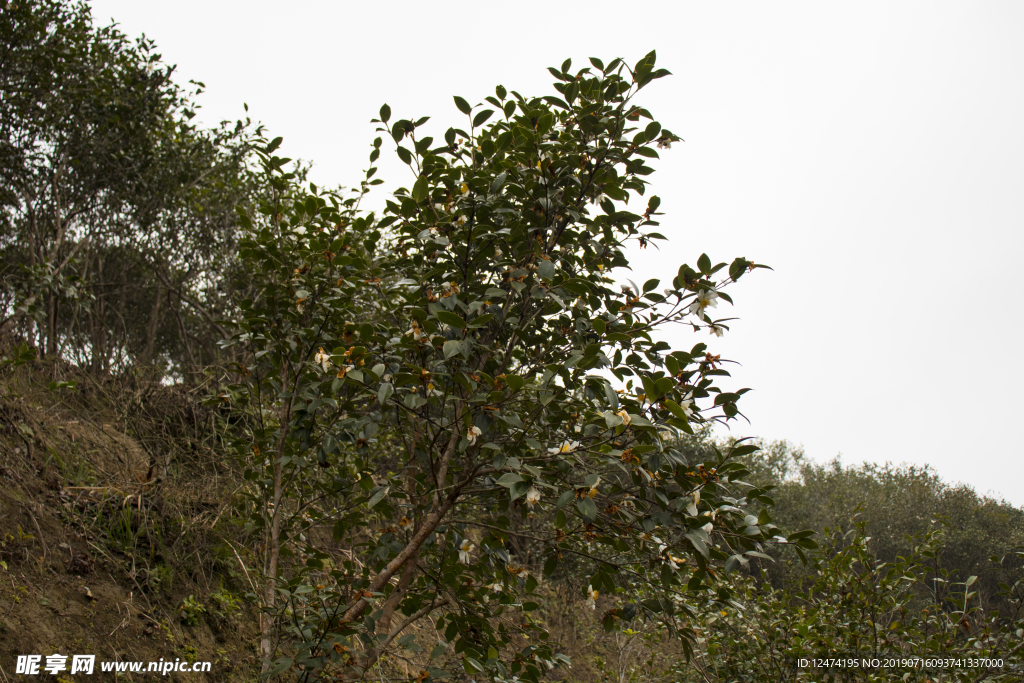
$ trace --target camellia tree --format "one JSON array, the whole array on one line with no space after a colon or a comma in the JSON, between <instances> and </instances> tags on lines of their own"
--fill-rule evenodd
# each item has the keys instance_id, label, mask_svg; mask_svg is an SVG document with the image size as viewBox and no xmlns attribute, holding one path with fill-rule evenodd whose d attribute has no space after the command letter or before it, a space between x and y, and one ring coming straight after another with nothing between
<instances>
[{"instance_id":1,"label":"camellia tree","mask_svg":"<svg viewBox=\"0 0 1024 683\"><path fill-rule=\"evenodd\" d=\"M241 303L239 331L230 343L247 352L232 383L217 398L232 416L233 442L249 467L248 529L261 537L264 675L361 679L386 657L405 666L411 679L444 678L456 666L477 679L538 681L548 669L569 663L532 616L546 582L564 580L575 586L609 628L637 617L658 622L687 644L687 595L730 596L715 579L757 557L776 534L768 513L747 514L747 501L771 502L764 491L736 482L746 471L736 459L755 448L742 442L699 463L671 447L671 436L696 424L734 419L743 390L725 393L716 385L723 361L702 343L682 352L655 338L660 327L680 323L721 335L725 321L710 317L728 285L759 265L742 258L715 266L705 254L670 282L620 287L611 276L628 265L626 246L666 239L656 232L657 196L635 213L626 209L647 192L648 160L679 139L633 102L636 92L669 72L656 69L653 51L631 68L618 59L573 72L569 61L552 70L558 95L528 99L499 86L482 107L454 98L466 126L447 130L443 143L417 134L426 119L393 121L386 104L378 121L416 177L410 189L398 189L381 217L359 213L358 200L376 180L373 167L354 197L297 188L273 141L262 154L272 190L257 215L241 217L250 230L239 251L257 294ZM376 161L384 141L376 139L369 160Z\"/></svg>"}]
</instances>

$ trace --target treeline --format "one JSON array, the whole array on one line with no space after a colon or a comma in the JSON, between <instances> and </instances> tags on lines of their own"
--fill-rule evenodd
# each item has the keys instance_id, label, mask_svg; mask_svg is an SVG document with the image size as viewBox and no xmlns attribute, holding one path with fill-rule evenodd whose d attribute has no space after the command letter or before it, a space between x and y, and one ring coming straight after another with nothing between
<instances>
[{"instance_id":1,"label":"treeline","mask_svg":"<svg viewBox=\"0 0 1024 683\"><path fill-rule=\"evenodd\" d=\"M147 366L181 379L219 358L216 343L226 335L218 320L230 316L237 238L236 205L249 205L258 187L250 166L253 145L261 131L246 120L205 129L192 122L203 83L181 87L172 80L174 67L163 62L150 39L131 40L113 26L94 27L87 4L58 0L0 2L0 310L0 329L22 336L42 357L59 357L99 372Z\"/></svg>"}]
</instances>

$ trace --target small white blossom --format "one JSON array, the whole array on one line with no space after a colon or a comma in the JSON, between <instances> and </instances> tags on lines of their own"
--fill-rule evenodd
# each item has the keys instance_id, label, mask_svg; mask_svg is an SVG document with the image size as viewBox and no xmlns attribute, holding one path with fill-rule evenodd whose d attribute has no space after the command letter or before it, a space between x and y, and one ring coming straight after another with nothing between
<instances>
[{"instance_id":1,"label":"small white blossom","mask_svg":"<svg viewBox=\"0 0 1024 683\"><path fill-rule=\"evenodd\" d=\"M693 415L693 411L692 406L693 406L692 393L687 393L679 403L687 418L691 417Z\"/></svg>"},{"instance_id":2,"label":"small white blossom","mask_svg":"<svg viewBox=\"0 0 1024 683\"><path fill-rule=\"evenodd\" d=\"M585 605L591 609L596 609L596 601L599 596L599 592L593 589L591 585L588 585L587 592L587 599Z\"/></svg>"},{"instance_id":3,"label":"small white blossom","mask_svg":"<svg viewBox=\"0 0 1024 683\"><path fill-rule=\"evenodd\" d=\"M417 320L413 319L411 323L410 329L406 333L406 335L413 335L414 340L418 341L426 336Z\"/></svg>"},{"instance_id":4,"label":"small white blossom","mask_svg":"<svg viewBox=\"0 0 1024 683\"><path fill-rule=\"evenodd\" d=\"M456 224L461 227L462 226L468 221L468 219L464 214L458 216L455 221Z\"/></svg>"},{"instance_id":5,"label":"small white blossom","mask_svg":"<svg viewBox=\"0 0 1024 683\"><path fill-rule=\"evenodd\" d=\"M700 528L706 532L704 533L710 534L714 528L712 523L708 521L708 523L704 525Z\"/></svg>"},{"instance_id":6,"label":"small white blossom","mask_svg":"<svg viewBox=\"0 0 1024 683\"><path fill-rule=\"evenodd\" d=\"M485 587L492 591L498 593L502 592L504 587L502 582L495 580L494 582Z\"/></svg>"},{"instance_id":7,"label":"small white blossom","mask_svg":"<svg viewBox=\"0 0 1024 683\"><path fill-rule=\"evenodd\" d=\"M474 425L468 429L467 434L467 438L470 445L474 445L477 441L478 437L482 435L482 431Z\"/></svg>"},{"instance_id":8,"label":"small white blossom","mask_svg":"<svg viewBox=\"0 0 1024 683\"><path fill-rule=\"evenodd\" d=\"M438 236L439 232L437 227L432 227L428 229L432 237L433 236Z\"/></svg>"},{"instance_id":9,"label":"small white blossom","mask_svg":"<svg viewBox=\"0 0 1024 683\"><path fill-rule=\"evenodd\" d=\"M463 539L459 547L459 562L465 564L469 564L470 558L470 552L476 547L467 539Z\"/></svg>"},{"instance_id":10,"label":"small white blossom","mask_svg":"<svg viewBox=\"0 0 1024 683\"><path fill-rule=\"evenodd\" d=\"M696 298L691 304L688 313L695 314L702 318L706 308L713 308L717 307L717 302L718 294L713 290L700 290L697 294Z\"/></svg>"},{"instance_id":11,"label":"small white blossom","mask_svg":"<svg viewBox=\"0 0 1024 683\"><path fill-rule=\"evenodd\" d=\"M615 414L620 417L622 421L623 426L629 426L631 422L631 418L629 414L623 409Z\"/></svg>"},{"instance_id":12,"label":"small white blossom","mask_svg":"<svg viewBox=\"0 0 1024 683\"><path fill-rule=\"evenodd\" d=\"M446 208L444 204L438 203L434 203L433 208L439 213L444 213L446 212Z\"/></svg>"},{"instance_id":13,"label":"small white blossom","mask_svg":"<svg viewBox=\"0 0 1024 683\"><path fill-rule=\"evenodd\" d=\"M554 454L559 453L571 453L581 446L579 441L565 441L558 447L547 449L547 452Z\"/></svg>"},{"instance_id":14,"label":"small white blossom","mask_svg":"<svg viewBox=\"0 0 1024 683\"><path fill-rule=\"evenodd\" d=\"M657 149L671 149L671 139L667 137L660 137L657 142Z\"/></svg>"},{"instance_id":15,"label":"small white blossom","mask_svg":"<svg viewBox=\"0 0 1024 683\"><path fill-rule=\"evenodd\" d=\"M531 508L539 502L541 495L538 489L532 486L528 490L526 494L526 502Z\"/></svg>"},{"instance_id":16,"label":"small white blossom","mask_svg":"<svg viewBox=\"0 0 1024 683\"><path fill-rule=\"evenodd\" d=\"M723 337L725 329L719 325L712 324L709 328L709 333L714 335L717 337Z\"/></svg>"},{"instance_id":17,"label":"small white blossom","mask_svg":"<svg viewBox=\"0 0 1024 683\"><path fill-rule=\"evenodd\" d=\"M315 362L321 366L325 373L329 368L331 363L330 356L326 353L322 347L320 347L318 352L315 356Z\"/></svg>"}]
</instances>

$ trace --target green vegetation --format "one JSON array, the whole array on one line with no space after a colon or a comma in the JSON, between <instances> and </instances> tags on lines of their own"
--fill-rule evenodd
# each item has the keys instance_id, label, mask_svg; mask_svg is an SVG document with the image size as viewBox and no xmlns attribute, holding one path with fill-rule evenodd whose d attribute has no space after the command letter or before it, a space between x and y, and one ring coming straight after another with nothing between
<instances>
[{"instance_id":1,"label":"green vegetation","mask_svg":"<svg viewBox=\"0 0 1024 683\"><path fill-rule=\"evenodd\" d=\"M713 317L741 279L764 266L742 257L718 263L696 249L671 282L622 280L624 269L660 240L650 161L680 139L642 105L643 90L667 75L651 52L632 66L617 59L551 68L554 93L532 98L499 85L477 105L457 96L451 126L438 141L423 133L427 117L397 118L383 105L364 178L355 190L317 187L249 120L207 131L191 124L201 86L179 89L151 42L92 25L86 5L55 0L1 3L0 120L0 317L0 514L10 521L0 540L0 625L24 652L105 646L93 634L107 633L114 653L147 638L189 660L217 660L217 680L769 681L802 680L1020 681L1024 657L1024 511L942 482L927 469L811 463L789 445L709 438L712 424L735 424L744 390L722 390L723 362L705 342L674 350L658 336L670 324L720 334L730 319ZM983 666L938 669L869 668L838 672L796 665L801 658L943 656L967 652ZM411 171L377 216L362 207L386 147ZM74 615L54 631L33 628Z\"/></svg>"}]
</instances>

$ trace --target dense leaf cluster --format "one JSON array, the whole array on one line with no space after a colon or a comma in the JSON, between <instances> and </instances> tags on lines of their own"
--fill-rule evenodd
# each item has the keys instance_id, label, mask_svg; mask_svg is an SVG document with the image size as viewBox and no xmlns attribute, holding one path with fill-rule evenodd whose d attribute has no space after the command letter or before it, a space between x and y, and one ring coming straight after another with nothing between
<instances>
[{"instance_id":1,"label":"dense leaf cluster","mask_svg":"<svg viewBox=\"0 0 1024 683\"><path fill-rule=\"evenodd\" d=\"M556 71L558 96L528 99L499 86L482 109L454 98L468 125L447 130L443 145L416 134L426 119L393 121L385 104L379 122L414 175L413 187L397 189L381 217L359 213L358 199L296 186L274 140L261 154L273 193L254 215L241 215L249 231L239 250L248 271L259 274L257 295L242 302L240 328L232 343L248 358L236 367L240 379L217 398L240 416L234 434L237 451L249 462L248 528L266 538L262 560L269 583L262 604L278 621L266 621L262 648L270 675L295 667L308 680L336 674L361 677L377 662L423 646L409 627L428 617L438 637L422 676L440 677L453 667L498 680L535 680L567 660L532 618L541 581L569 580L583 596L613 595L617 606L601 615L607 629L638 616L680 634L689 609L685 595L730 596L717 577L760 556L776 532L769 513L749 514L749 502L771 503L765 491L736 483L747 472L736 459L756 449L741 443L698 462L672 447L674 435L698 423L731 420L744 391L722 392L715 381L727 373L704 343L679 352L655 338L659 327L681 323L721 333L723 321L709 317L727 286L758 265L742 258L716 265L704 254L663 289L657 280L617 287L611 273L627 266L626 243L665 239L656 231L657 196L637 215L626 208L647 190L648 160L678 138L631 101L638 90L660 76L653 52L631 68L617 60L571 73L569 61ZM371 162L379 158L384 136L374 141Z\"/></svg>"}]
</instances>

